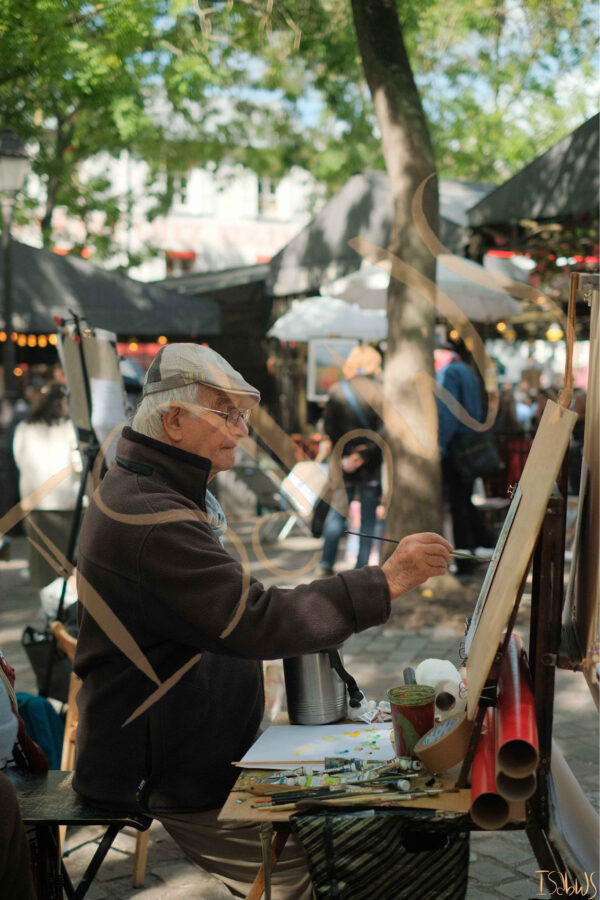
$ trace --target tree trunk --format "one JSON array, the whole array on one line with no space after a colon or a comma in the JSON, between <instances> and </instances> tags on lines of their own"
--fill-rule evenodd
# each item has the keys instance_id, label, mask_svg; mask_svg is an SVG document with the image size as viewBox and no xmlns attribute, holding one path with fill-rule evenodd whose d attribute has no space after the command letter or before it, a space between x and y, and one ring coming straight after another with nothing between
<instances>
[{"instance_id":1,"label":"tree trunk","mask_svg":"<svg viewBox=\"0 0 600 900\"><path fill-rule=\"evenodd\" d=\"M54 139L54 151L51 168L51 173L48 179L46 190L46 198L44 214L40 222L43 246L47 249L51 249L53 243L52 222L54 210L57 204L58 195L64 175L63 168L64 155L73 135L73 126L67 124L55 108L56 124L56 131ZM73 112L71 116L72 121L77 113Z\"/></svg>"},{"instance_id":2,"label":"tree trunk","mask_svg":"<svg viewBox=\"0 0 600 900\"><path fill-rule=\"evenodd\" d=\"M432 388L435 309L430 302L402 281L392 276L387 300L388 336L383 388L389 403L383 416L393 460L393 484L387 519L387 534L399 539L409 533L441 530L440 470L437 443L437 416ZM352 0L354 23L366 79L371 92L382 137L382 147L392 191L394 214L388 255L404 261L431 280L435 281L435 260L421 240L414 225L411 207L415 193L424 180L435 173L435 161L424 114L405 47L398 18L396 0ZM424 192L424 214L430 227L438 231L438 202L437 179L433 177Z\"/></svg>"}]
</instances>

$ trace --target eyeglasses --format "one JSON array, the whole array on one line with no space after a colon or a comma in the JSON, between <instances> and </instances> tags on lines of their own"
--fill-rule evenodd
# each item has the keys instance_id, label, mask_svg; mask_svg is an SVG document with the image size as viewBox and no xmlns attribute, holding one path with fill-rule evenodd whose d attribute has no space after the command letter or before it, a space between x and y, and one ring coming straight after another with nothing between
<instances>
[{"instance_id":1,"label":"eyeglasses","mask_svg":"<svg viewBox=\"0 0 600 900\"><path fill-rule=\"evenodd\" d=\"M238 427L241 421L247 426L251 415L251 410L240 410L236 408L226 411L200 406L194 403L194 407L215 413L225 419L228 426L232 428ZM186 408L191 415L196 418L200 418L199 416L195 415L193 411L186 405Z\"/></svg>"}]
</instances>

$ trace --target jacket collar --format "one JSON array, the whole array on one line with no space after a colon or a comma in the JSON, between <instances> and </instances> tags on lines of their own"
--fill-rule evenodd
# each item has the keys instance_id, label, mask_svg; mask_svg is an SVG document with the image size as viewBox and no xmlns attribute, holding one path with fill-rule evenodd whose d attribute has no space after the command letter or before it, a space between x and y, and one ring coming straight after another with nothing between
<instances>
[{"instance_id":1,"label":"jacket collar","mask_svg":"<svg viewBox=\"0 0 600 900\"><path fill-rule=\"evenodd\" d=\"M116 456L125 462L130 462L136 466L149 467L160 478L205 509L205 497L211 466L210 460L182 450L164 442L152 438L135 431L126 425L117 444ZM153 474L149 471L140 474Z\"/></svg>"}]
</instances>

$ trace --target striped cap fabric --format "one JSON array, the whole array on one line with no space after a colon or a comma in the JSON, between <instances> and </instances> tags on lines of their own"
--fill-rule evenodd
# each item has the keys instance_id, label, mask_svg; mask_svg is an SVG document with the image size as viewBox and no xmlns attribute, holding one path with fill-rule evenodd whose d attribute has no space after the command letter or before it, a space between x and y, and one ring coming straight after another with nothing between
<instances>
[{"instance_id":1,"label":"striped cap fabric","mask_svg":"<svg viewBox=\"0 0 600 900\"><path fill-rule=\"evenodd\" d=\"M142 395L169 390L189 384L198 383L235 395L240 395L257 404L260 400L260 392L248 383L221 355L208 347L192 343L173 343L161 348L152 362L145 376Z\"/></svg>"}]
</instances>

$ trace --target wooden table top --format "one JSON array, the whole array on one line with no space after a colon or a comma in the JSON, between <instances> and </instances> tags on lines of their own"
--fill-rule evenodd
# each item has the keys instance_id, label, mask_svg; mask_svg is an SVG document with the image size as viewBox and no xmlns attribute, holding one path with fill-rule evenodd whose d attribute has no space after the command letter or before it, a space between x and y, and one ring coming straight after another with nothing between
<instances>
[{"instance_id":1,"label":"wooden table top","mask_svg":"<svg viewBox=\"0 0 600 900\"><path fill-rule=\"evenodd\" d=\"M287 822L297 810L277 807L255 808L251 805L259 800L259 796L248 791L237 789L235 784L219 814L219 820L226 821ZM392 802L382 802L380 806L399 808L426 809L448 813L464 814L468 812L470 807L470 789L457 790L453 788L454 779L443 777L439 779L445 786L444 792L434 796L402 801L400 793ZM328 808L342 810L349 805L355 807L358 803L358 797L349 797L340 803L330 800ZM364 804L373 809L380 804Z\"/></svg>"}]
</instances>

